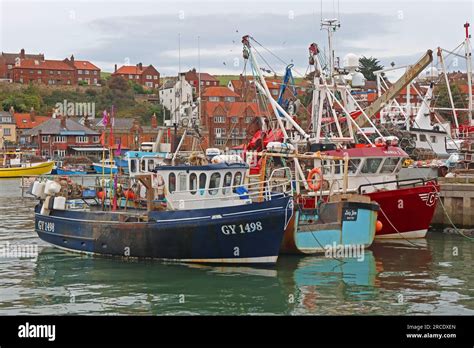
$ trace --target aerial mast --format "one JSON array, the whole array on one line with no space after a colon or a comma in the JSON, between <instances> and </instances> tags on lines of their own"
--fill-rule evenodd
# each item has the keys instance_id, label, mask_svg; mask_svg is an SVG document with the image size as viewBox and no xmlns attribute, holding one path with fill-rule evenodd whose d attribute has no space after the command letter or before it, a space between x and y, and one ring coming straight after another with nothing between
<instances>
[{"instance_id":1,"label":"aerial mast","mask_svg":"<svg viewBox=\"0 0 474 348\"><path fill-rule=\"evenodd\" d=\"M473 106L472 83L472 55L469 30L470 25L467 21L464 25L465 31L465 35L466 35L464 44L465 48L465 52L467 71L468 93L469 98L468 105L468 113L471 126L474 126L474 120L472 112L473 112Z\"/></svg>"}]
</instances>

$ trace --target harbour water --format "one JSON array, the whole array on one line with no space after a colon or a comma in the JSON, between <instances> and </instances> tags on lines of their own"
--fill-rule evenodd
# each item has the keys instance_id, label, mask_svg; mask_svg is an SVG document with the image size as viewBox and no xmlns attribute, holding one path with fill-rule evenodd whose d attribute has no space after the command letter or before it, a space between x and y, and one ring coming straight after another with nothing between
<instances>
[{"instance_id":1,"label":"harbour water","mask_svg":"<svg viewBox=\"0 0 474 348\"><path fill-rule=\"evenodd\" d=\"M0 180L0 246L37 245L39 254L35 257L0 256L0 314L12 315L25 314L45 315L70 314L193 315L197 314L220 315L264 314L275 315L373 315L422 314L445 315L474 315L473 242L464 237L431 231L426 240L388 242L376 242L361 258L339 259L334 258L281 256L276 266L267 268L243 267L223 267L177 264L147 261L131 261L79 255L56 249L41 241L34 231L33 207L36 201L29 198L21 199L20 179Z\"/></svg>"}]
</instances>

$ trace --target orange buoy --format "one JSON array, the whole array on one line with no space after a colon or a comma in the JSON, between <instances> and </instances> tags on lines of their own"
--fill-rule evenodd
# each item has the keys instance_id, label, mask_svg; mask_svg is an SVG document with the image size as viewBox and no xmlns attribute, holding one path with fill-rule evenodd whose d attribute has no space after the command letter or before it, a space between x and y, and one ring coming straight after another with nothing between
<instances>
[{"instance_id":1,"label":"orange buoy","mask_svg":"<svg viewBox=\"0 0 474 348\"><path fill-rule=\"evenodd\" d=\"M105 195L104 192L105 191L99 191L98 193L97 191L97 196L100 200L104 200Z\"/></svg>"},{"instance_id":2,"label":"orange buoy","mask_svg":"<svg viewBox=\"0 0 474 348\"><path fill-rule=\"evenodd\" d=\"M313 168L309 173L307 179L308 187L314 191L317 191L321 187L323 180L323 176L321 170L318 168ZM318 178L318 180L314 185L313 181L315 176L319 177Z\"/></svg>"},{"instance_id":3,"label":"orange buoy","mask_svg":"<svg viewBox=\"0 0 474 348\"><path fill-rule=\"evenodd\" d=\"M382 230L383 226L382 222L379 220L377 220L376 225L376 232L380 232Z\"/></svg>"}]
</instances>

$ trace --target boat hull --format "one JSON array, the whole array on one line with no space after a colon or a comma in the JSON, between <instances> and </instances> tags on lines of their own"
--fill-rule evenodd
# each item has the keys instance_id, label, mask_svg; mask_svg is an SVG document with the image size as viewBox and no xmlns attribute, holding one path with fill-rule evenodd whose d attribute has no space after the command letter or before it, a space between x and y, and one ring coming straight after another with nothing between
<instances>
[{"instance_id":1,"label":"boat hull","mask_svg":"<svg viewBox=\"0 0 474 348\"><path fill-rule=\"evenodd\" d=\"M321 206L321 210L326 209L326 211L321 211L319 217L315 211L310 209L296 209L295 214L294 221L289 224L285 232L284 238L281 249L282 253L297 254L319 254L342 247L357 247L361 249L369 247L374 240L377 217L378 205L373 203L351 202L337 202L325 203Z\"/></svg>"},{"instance_id":2,"label":"boat hull","mask_svg":"<svg viewBox=\"0 0 474 348\"><path fill-rule=\"evenodd\" d=\"M66 170L59 168L56 169L56 174L59 175L86 175L87 173L83 171Z\"/></svg>"},{"instance_id":3,"label":"boat hull","mask_svg":"<svg viewBox=\"0 0 474 348\"><path fill-rule=\"evenodd\" d=\"M28 176L48 174L53 170L54 162L42 162L44 163L32 164L31 166L25 167L1 168L0 169L0 178L12 178L17 177Z\"/></svg>"},{"instance_id":4,"label":"boat hull","mask_svg":"<svg viewBox=\"0 0 474 348\"><path fill-rule=\"evenodd\" d=\"M429 182L424 185L408 188L386 191L380 191L367 194L371 199L379 203L380 207L379 219L382 224L382 229L376 233L376 239L399 239L397 238L409 239L424 238L429 228L434 215L438 199L439 185Z\"/></svg>"},{"instance_id":5,"label":"boat hull","mask_svg":"<svg viewBox=\"0 0 474 348\"><path fill-rule=\"evenodd\" d=\"M268 201L236 207L172 211L149 212L148 222L128 222L120 221L120 217L125 215L107 212L52 211L50 215L40 215L40 205L36 206L35 229L41 239L61 248L78 252L115 256L160 259L183 262L214 263L276 263L286 223L292 215L291 197L282 197Z\"/></svg>"},{"instance_id":6,"label":"boat hull","mask_svg":"<svg viewBox=\"0 0 474 348\"><path fill-rule=\"evenodd\" d=\"M118 173L118 171L117 167L107 167L109 166L102 167L104 166L94 164L93 167L97 174L103 174L101 173L108 174L114 174Z\"/></svg>"}]
</instances>

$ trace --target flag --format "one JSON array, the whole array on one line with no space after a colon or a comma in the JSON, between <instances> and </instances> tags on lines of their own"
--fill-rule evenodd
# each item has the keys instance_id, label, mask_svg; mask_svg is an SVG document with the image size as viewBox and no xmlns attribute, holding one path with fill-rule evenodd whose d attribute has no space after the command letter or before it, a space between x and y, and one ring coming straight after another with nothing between
<instances>
[{"instance_id":1,"label":"flag","mask_svg":"<svg viewBox=\"0 0 474 348\"><path fill-rule=\"evenodd\" d=\"M118 144L118 146L115 152L116 157L117 156L120 156L121 152L121 140Z\"/></svg>"},{"instance_id":2,"label":"flag","mask_svg":"<svg viewBox=\"0 0 474 348\"><path fill-rule=\"evenodd\" d=\"M109 141L109 148L112 148L114 145L114 137L112 132L110 132Z\"/></svg>"},{"instance_id":3,"label":"flag","mask_svg":"<svg viewBox=\"0 0 474 348\"><path fill-rule=\"evenodd\" d=\"M100 137L100 142L102 146L105 146L105 132L102 132L101 136Z\"/></svg>"},{"instance_id":4,"label":"flag","mask_svg":"<svg viewBox=\"0 0 474 348\"><path fill-rule=\"evenodd\" d=\"M103 122L104 127L107 127L108 123L108 115L107 110L104 110L103 113L102 124Z\"/></svg>"},{"instance_id":5,"label":"flag","mask_svg":"<svg viewBox=\"0 0 474 348\"><path fill-rule=\"evenodd\" d=\"M114 127L115 123L115 112L114 107L112 104L111 110L111 114L109 119L110 121L111 127Z\"/></svg>"}]
</instances>

